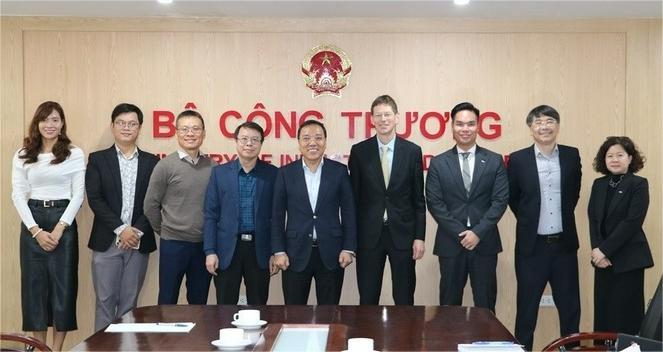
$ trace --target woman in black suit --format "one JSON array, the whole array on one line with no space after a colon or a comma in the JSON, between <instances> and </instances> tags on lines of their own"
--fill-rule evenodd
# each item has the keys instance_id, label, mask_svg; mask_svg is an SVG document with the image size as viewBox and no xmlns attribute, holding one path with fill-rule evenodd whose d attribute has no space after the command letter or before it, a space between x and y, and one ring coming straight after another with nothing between
<instances>
[{"instance_id":1,"label":"woman in black suit","mask_svg":"<svg viewBox=\"0 0 663 352\"><path fill-rule=\"evenodd\" d=\"M649 246L642 227L647 211L649 203L648 180L642 177L633 175L644 167L644 159L630 138L613 136L607 138L596 155L593 166L596 171L606 175L595 180L592 189L588 207L588 213L592 251L592 264L595 268L594 297L594 331L607 331L637 334L644 315L644 269L654 266Z\"/></svg>"}]
</instances>

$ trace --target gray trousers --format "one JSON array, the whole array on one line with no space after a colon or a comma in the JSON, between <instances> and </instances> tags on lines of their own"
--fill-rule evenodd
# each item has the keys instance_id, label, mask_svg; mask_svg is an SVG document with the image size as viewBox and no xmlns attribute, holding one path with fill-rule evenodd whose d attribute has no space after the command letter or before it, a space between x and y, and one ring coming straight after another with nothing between
<instances>
[{"instance_id":1,"label":"gray trousers","mask_svg":"<svg viewBox=\"0 0 663 352\"><path fill-rule=\"evenodd\" d=\"M96 296L95 331L99 331L135 307L137 303L138 296L144 282L149 258L149 254L143 254L134 249L128 250L120 250L113 243L106 252L94 251L92 257L92 271L93 283Z\"/></svg>"}]
</instances>

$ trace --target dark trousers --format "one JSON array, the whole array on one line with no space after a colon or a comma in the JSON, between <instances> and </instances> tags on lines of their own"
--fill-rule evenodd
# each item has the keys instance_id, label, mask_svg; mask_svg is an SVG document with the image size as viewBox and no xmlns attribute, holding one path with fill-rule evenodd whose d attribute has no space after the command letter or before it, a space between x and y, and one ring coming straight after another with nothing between
<instances>
[{"instance_id":1,"label":"dark trousers","mask_svg":"<svg viewBox=\"0 0 663 352\"><path fill-rule=\"evenodd\" d=\"M579 281L577 255L576 251L565 250L560 243L547 243L545 236L538 236L533 254L529 256L516 255L515 261L517 284L517 309L515 331L515 336L518 341L525 346L526 350L532 350L534 332L538 316L540 300L547 283L551 286L553 298L558 311L560 326L560 337L579 331L580 313Z\"/></svg>"},{"instance_id":2,"label":"dark trousers","mask_svg":"<svg viewBox=\"0 0 663 352\"><path fill-rule=\"evenodd\" d=\"M206 304L207 301L211 275L207 272L205 264L205 255L203 251L203 243L160 239L160 246L159 271L159 286L158 305L171 304L177 304L182 280L186 274L187 300L189 304Z\"/></svg>"},{"instance_id":3,"label":"dark trousers","mask_svg":"<svg viewBox=\"0 0 663 352\"><path fill-rule=\"evenodd\" d=\"M317 305L337 305L340 300L341 291L344 275L344 269L339 266L333 270L327 269L321 259L318 248L314 247L312 250L309 262L302 272L294 272L289 269L283 272L282 282L285 304L307 305L312 279L315 278Z\"/></svg>"},{"instance_id":4,"label":"dark trousers","mask_svg":"<svg viewBox=\"0 0 663 352\"><path fill-rule=\"evenodd\" d=\"M475 307L488 308L494 313L495 309L497 289L496 269L497 263L497 255L479 255L474 251L464 249L455 257L438 257L441 275L439 287L439 295L440 305L447 305L458 306L462 305L463 292L469 275L472 289L474 303Z\"/></svg>"},{"instance_id":5,"label":"dark trousers","mask_svg":"<svg viewBox=\"0 0 663 352\"><path fill-rule=\"evenodd\" d=\"M246 242L238 239L234 254L230 264L225 270L217 270L217 276L214 276L217 304L222 304L237 305L239 297L240 285L243 278L246 288L247 303L250 305L265 305L268 299L270 275L269 270L260 268L257 263L255 247L255 241Z\"/></svg>"},{"instance_id":6,"label":"dark trousers","mask_svg":"<svg viewBox=\"0 0 663 352\"><path fill-rule=\"evenodd\" d=\"M392 278L392 293L393 299L396 305L414 305L414 294L416 283L415 262L412 258L413 253L411 247L406 250L400 250L395 247L387 225L383 226L380 240L375 248L360 248L357 252L357 279L361 305L378 305L381 293L382 284L385 262L388 255Z\"/></svg>"},{"instance_id":7,"label":"dark trousers","mask_svg":"<svg viewBox=\"0 0 663 352\"><path fill-rule=\"evenodd\" d=\"M644 269L638 269L622 273L614 273L612 267L603 269L595 268L594 295L594 331L600 331L619 332L637 336L644 316L645 305L644 300Z\"/></svg>"}]
</instances>

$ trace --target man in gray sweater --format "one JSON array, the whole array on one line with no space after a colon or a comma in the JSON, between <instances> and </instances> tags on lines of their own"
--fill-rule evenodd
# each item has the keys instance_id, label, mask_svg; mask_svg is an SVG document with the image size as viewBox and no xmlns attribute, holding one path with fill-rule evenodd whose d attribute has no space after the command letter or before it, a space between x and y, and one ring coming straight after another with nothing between
<instances>
[{"instance_id":1,"label":"man in gray sweater","mask_svg":"<svg viewBox=\"0 0 663 352\"><path fill-rule=\"evenodd\" d=\"M182 279L186 274L187 298L188 304L206 304L211 277L205 266L205 255L203 249L203 202L212 167L217 164L199 152L205 136L205 125L202 117L197 111L187 110L179 114L176 119L178 150L161 160L155 167L150 180L144 202L144 212L155 232L160 235L159 284L158 304L177 304Z\"/></svg>"}]
</instances>

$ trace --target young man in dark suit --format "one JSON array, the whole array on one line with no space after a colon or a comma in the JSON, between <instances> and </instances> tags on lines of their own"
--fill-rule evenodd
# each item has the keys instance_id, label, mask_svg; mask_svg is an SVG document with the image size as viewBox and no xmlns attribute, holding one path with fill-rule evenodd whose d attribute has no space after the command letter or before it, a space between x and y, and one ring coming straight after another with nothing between
<instances>
[{"instance_id":1,"label":"young man in dark suit","mask_svg":"<svg viewBox=\"0 0 663 352\"><path fill-rule=\"evenodd\" d=\"M353 262L356 248L356 232L355 207L347 167L339 162L324 158L327 134L324 125L316 120L309 120L300 125L297 135L302 158L280 169L275 184L272 223L272 248L275 265L284 271L282 280L285 304L307 304L312 278L315 278L317 304L334 305L339 303L345 267Z\"/></svg>"},{"instance_id":2,"label":"young man in dark suit","mask_svg":"<svg viewBox=\"0 0 663 352\"><path fill-rule=\"evenodd\" d=\"M399 117L396 102L387 94L375 99L371 106L371 121L376 130L377 135L352 146L348 163L358 214L357 278L361 304L370 305L378 305L380 299L385 262L388 255L392 274L392 295L396 305L413 305L416 282L415 261L421 259L425 251L424 245L426 212L423 175L422 152L419 146L395 135Z\"/></svg>"},{"instance_id":3,"label":"young man in dark suit","mask_svg":"<svg viewBox=\"0 0 663 352\"><path fill-rule=\"evenodd\" d=\"M140 109L135 105L123 103L116 106L111 115L111 132L115 141L114 145L107 149L95 152L90 154L86 173L86 191L89 205L95 215L88 246L93 251L92 260L93 283L96 295L95 331L100 330L136 306L138 297L146 274L149 253L156 249L154 233L143 212L143 203L151 174L158 161L156 156L137 148L136 143L143 120L143 115Z\"/></svg>"},{"instance_id":4,"label":"young man in dark suit","mask_svg":"<svg viewBox=\"0 0 663 352\"><path fill-rule=\"evenodd\" d=\"M456 146L432 159L426 183L426 194L428 209L438 224L434 252L439 258L441 278L439 291L440 305L462 305L463 291L469 275L475 306L489 309L495 313L497 286L496 270L498 253L503 250L497 225L506 209L508 201L508 181L501 155L476 145L478 126L479 110L470 103L465 102L457 105L451 110L453 134Z\"/></svg>"},{"instance_id":5,"label":"young man in dark suit","mask_svg":"<svg viewBox=\"0 0 663 352\"><path fill-rule=\"evenodd\" d=\"M271 224L273 189L278 168L258 159L264 139L264 132L261 126L253 122L245 122L237 127L234 134L238 156L235 160L213 168L206 194L204 210L204 249L206 256L206 269L214 276L217 304L237 305L239 296L240 284L244 280L248 305L266 305L268 297L271 266Z\"/></svg>"},{"instance_id":6,"label":"young man in dark suit","mask_svg":"<svg viewBox=\"0 0 663 352\"><path fill-rule=\"evenodd\" d=\"M557 144L560 116L554 108L543 104L533 109L525 119L535 143L531 146L513 153L509 156L508 171L510 191L509 204L517 220L516 229L515 261L517 284L517 307L515 336L528 350L532 350L534 332L539 309L539 302L546 285L550 283L554 300L560 317L560 337L579 331L580 305L577 253L578 241L574 212L579 198L581 183L581 163L578 149Z\"/></svg>"}]
</instances>

